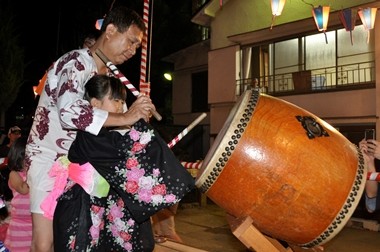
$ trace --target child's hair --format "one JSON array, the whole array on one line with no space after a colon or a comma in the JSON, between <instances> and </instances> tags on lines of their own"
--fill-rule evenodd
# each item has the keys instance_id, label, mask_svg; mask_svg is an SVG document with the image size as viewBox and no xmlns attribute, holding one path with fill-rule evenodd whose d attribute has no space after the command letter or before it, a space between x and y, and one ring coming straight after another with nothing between
<instances>
[{"instance_id":1,"label":"child's hair","mask_svg":"<svg viewBox=\"0 0 380 252\"><path fill-rule=\"evenodd\" d=\"M22 171L24 168L25 148L27 140L27 137L19 137L11 146L8 155L8 166L11 171Z\"/></svg>"},{"instance_id":2,"label":"child's hair","mask_svg":"<svg viewBox=\"0 0 380 252\"><path fill-rule=\"evenodd\" d=\"M101 100L109 93L111 99L115 99L126 100L126 90L124 86L118 78L108 76L104 75L94 75L85 85L85 90L84 99L89 101L94 98Z\"/></svg>"}]
</instances>

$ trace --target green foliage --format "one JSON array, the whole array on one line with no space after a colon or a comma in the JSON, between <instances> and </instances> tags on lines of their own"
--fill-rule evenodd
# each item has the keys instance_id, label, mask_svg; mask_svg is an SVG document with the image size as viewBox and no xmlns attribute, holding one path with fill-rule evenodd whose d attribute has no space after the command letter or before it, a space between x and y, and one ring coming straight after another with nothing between
<instances>
[{"instance_id":1,"label":"green foliage","mask_svg":"<svg viewBox=\"0 0 380 252\"><path fill-rule=\"evenodd\" d=\"M24 50L18 45L19 37L16 31L12 14L13 13L10 6L9 1L4 1L0 10L0 85L0 108L2 112L6 111L13 103L17 96L19 89L23 85L24 63Z\"/></svg>"}]
</instances>

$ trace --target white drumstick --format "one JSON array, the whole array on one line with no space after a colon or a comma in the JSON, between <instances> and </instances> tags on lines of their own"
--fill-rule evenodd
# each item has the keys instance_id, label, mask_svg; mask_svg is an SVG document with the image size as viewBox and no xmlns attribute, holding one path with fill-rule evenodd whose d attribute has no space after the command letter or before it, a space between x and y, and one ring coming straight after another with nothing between
<instances>
[{"instance_id":1,"label":"white drumstick","mask_svg":"<svg viewBox=\"0 0 380 252\"><path fill-rule=\"evenodd\" d=\"M200 121L204 119L207 115L206 113L203 113L197 118L187 127L171 141L168 143L168 147L171 148L177 143L186 135L187 135L189 131L195 127Z\"/></svg>"}]
</instances>

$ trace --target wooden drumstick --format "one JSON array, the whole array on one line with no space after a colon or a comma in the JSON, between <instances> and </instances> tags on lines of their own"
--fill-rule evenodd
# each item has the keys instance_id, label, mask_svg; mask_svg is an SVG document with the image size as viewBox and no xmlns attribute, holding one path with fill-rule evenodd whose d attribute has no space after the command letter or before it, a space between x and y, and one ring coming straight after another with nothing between
<instances>
[{"instance_id":1,"label":"wooden drumstick","mask_svg":"<svg viewBox=\"0 0 380 252\"><path fill-rule=\"evenodd\" d=\"M171 148L177 143L192 129L202 120L206 117L207 114L205 113L203 113L197 118L187 127L171 141L168 143L168 147Z\"/></svg>"},{"instance_id":2,"label":"wooden drumstick","mask_svg":"<svg viewBox=\"0 0 380 252\"><path fill-rule=\"evenodd\" d=\"M97 48L95 53L103 62L113 73L113 74L121 80L123 84L125 84L128 89L137 97L138 97L140 93L132 84L118 69L103 53L99 48ZM159 121L163 120L162 119L162 117L156 110L152 110L154 111L151 111L152 115Z\"/></svg>"}]
</instances>

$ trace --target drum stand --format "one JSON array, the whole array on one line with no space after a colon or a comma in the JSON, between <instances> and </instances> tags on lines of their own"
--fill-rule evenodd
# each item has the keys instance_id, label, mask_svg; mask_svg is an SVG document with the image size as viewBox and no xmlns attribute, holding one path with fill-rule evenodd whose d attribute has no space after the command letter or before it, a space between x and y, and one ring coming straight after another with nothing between
<instances>
[{"instance_id":1,"label":"drum stand","mask_svg":"<svg viewBox=\"0 0 380 252\"><path fill-rule=\"evenodd\" d=\"M234 216L227 214L227 220L234 235L249 249L253 251L260 252L287 252L320 251L324 251L321 247L309 249L305 249L298 246L289 245L290 247L285 248L279 241L263 234L254 226L251 217L235 218Z\"/></svg>"}]
</instances>

